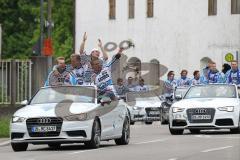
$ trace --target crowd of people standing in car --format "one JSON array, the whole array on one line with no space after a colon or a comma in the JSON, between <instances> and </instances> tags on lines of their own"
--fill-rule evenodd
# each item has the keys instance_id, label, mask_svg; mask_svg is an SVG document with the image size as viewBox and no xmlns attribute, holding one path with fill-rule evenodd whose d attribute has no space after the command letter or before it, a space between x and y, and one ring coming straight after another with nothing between
<instances>
[{"instance_id":1,"label":"crowd of people standing in car","mask_svg":"<svg viewBox=\"0 0 240 160\"><path fill-rule=\"evenodd\" d=\"M79 53L75 54L72 54L70 58L71 62L69 65L65 64L65 60L64 57L57 57L57 65L54 66L52 71L48 76L45 86L68 85L96 85L98 90L98 96L107 96L111 98L111 99L115 99L115 95L124 96L127 92L136 91L149 91L149 86L144 83L144 79L141 78L129 77L125 80L118 77L116 85L113 83L112 76L112 70L111 66L120 59L123 49L120 48L118 52L112 59L109 63L108 60L108 56L102 45L101 39L98 39L98 45L100 49L94 48L88 55L84 49L88 34L84 33L83 39L81 44ZM174 71L169 71L167 75L167 79L164 83L163 89L165 94L172 94L175 87L214 83L240 84L240 72L238 68L238 61L231 61L231 66L225 63L221 72L216 69L216 62L209 61L208 65L201 72L197 70L193 72L193 77L192 79L188 77L188 71L184 69L181 71L179 79L175 79L175 75ZM102 52L102 57L99 56Z\"/></svg>"},{"instance_id":2,"label":"crowd of people standing in car","mask_svg":"<svg viewBox=\"0 0 240 160\"><path fill-rule=\"evenodd\" d=\"M209 61L206 67L200 72L199 70L195 70L193 73L193 77L192 79L188 77L188 71L184 69L184 70L181 71L180 75L181 75L179 79L175 79L174 76L175 76L174 71L169 71L167 75L167 79L164 83L164 93L169 94L173 93L174 87L178 87L203 84L211 84L218 83L233 84L240 85L240 71L238 68L238 61L234 60L232 62L231 60L231 65L227 64L223 64L222 69L222 71L217 70L215 62Z\"/></svg>"}]
</instances>

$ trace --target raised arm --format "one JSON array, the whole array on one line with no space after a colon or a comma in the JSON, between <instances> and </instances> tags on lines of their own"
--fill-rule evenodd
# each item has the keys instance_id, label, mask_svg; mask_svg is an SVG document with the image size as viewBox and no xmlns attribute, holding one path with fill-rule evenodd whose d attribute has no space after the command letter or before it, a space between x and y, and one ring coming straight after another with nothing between
<instances>
[{"instance_id":1,"label":"raised arm","mask_svg":"<svg viewBox=\"0 0 240 160\"><path fill-rule=\"evenodd\" d=\"M101 51L103 55L103 58L106 62L108 60L108 56L106 52L106 51L102 45L102 43L101 39L98 39L98 43L99 41L98 45L101 50Z\"/></svg>"},{"instance_id":2,"label":"raised arm","mask_svg":"<svg viewBox=\"0 0 240 160\"><path fill-rule=\"evenodd\" d=\"M83 38L83 40L80 46L80 50L79 53L80 51L80 55L83 54L84 54L85 43L87 39L87 33L85 31Z\"/></svg>"}]
</instances>

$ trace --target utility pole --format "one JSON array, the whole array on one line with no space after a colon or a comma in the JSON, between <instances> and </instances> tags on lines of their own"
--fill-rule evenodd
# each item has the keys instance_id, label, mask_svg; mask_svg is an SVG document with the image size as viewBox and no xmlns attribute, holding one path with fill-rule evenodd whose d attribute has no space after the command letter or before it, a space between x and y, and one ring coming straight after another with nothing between
<instances>
[{"instance_id":1,"label":"utility pole","mask_svg":"<svg viewBox=\"0 0 240 160\"><path fill-rule=\"evenodd\" d=\"M44 3L44 0L40 0L40 55L43 56L43 46L44 32L44 5L43 7Z\"/></svg>"},{"instance_id":2,"label":"utility pole","mask_svg":"<svg viewBox=\"0 0 240 160\"><path fill-rule=\"evenodd\" d=\"M52 0L48 0L48 14L47 25L48 23L47 28L48 38L51 39L51 43L52 41L52 29L53 25L52 20ZM48 56L48 72L49 74L52 69L52 56Z\"/></svg>"},{"instance_id":3,"label":"utility pole","mask_svg":"<svg viewBox=\"0 0 240 160\"><path fill-rule=\"evenodd\" d=\"M2 48L2 28L0 23L0 58L1 60Z\"/></svg>"}]
</instances>

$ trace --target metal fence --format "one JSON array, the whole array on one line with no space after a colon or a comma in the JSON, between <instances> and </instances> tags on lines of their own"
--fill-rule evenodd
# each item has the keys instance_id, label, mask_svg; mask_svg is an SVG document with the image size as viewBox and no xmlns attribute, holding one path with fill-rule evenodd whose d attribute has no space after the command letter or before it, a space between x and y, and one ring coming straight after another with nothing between
<instances>
[{"instance_id":1,"label":"metal fence","mask_svg":"<svg viewBox=\"0 0 240 160\"><path fill-rule=\"evenodd\" d=\"M12 104L19 103L24 100L29 99L30 99L32 93L31 92L32 85L31 82L32 81L31 70L32 70L31 65L32 64L30 60L0 60L0 104Z\"/></svg>"}]
</instances>

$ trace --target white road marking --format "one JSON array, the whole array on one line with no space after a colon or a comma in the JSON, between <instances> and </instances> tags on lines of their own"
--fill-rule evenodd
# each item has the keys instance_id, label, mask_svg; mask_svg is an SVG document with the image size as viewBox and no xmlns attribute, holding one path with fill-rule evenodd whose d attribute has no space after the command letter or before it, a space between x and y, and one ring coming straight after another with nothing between
<instances>
[{"instance_id":1,"label":"white road marking","mask_svg":"<svg viewBox=\"0 0 240 160\"><path fill-rule=\"evenodd\" d=\"M168 140L166 139L156 139L156 140L141 142L137 143L133 143L133 145L138 145L151 143L162 142ZM82 153L96 151L103 150L106 148L101 148L97 149L87 150L72 152L67 154L71 154L70 155Z\"/></svg>"},{"instance_id":2,"label":"white road marking","mask_svg":"<svg viewBox=\"0 0 240 160\"><path fill-rule=\"evenodd\" d=\"M77 154L82 153L95 151L102 150L105 148L100 148L98 149L86 150L73 152L69 153L70 154Z\"/></svg>"},{"instance_id":3,"label":"white road marking","mask_svg":"<svg viewBox=\"0 0 240 160\"><path fill-rule=\"evenodd\" d=\"M148 141L136 143L134 145L146 144L151 143L162 142L168 140L166 139L158 139L156 140Z\"/></svg>"},{"instance_id":4,"label":"white road marking","mask_svg":"<svg viewBox=\"0 0 240 160\"><path fill-rule=\"evenodd\" d=\"M172 159L167 159L170 160L177 160L177 158L170 158Z\"/></svg>"},{"instance_id":5,"label":"white road marking","mask_svg":"<svg viewBox=\"0 0 240 160\"><path fill-rule=\"evenodd\" d=\"M232 146L226 146L224 147L214 148L202 151L204 153L215 151L223 150L226 149L234 147Z\"/></svg>"}]
</instances>

